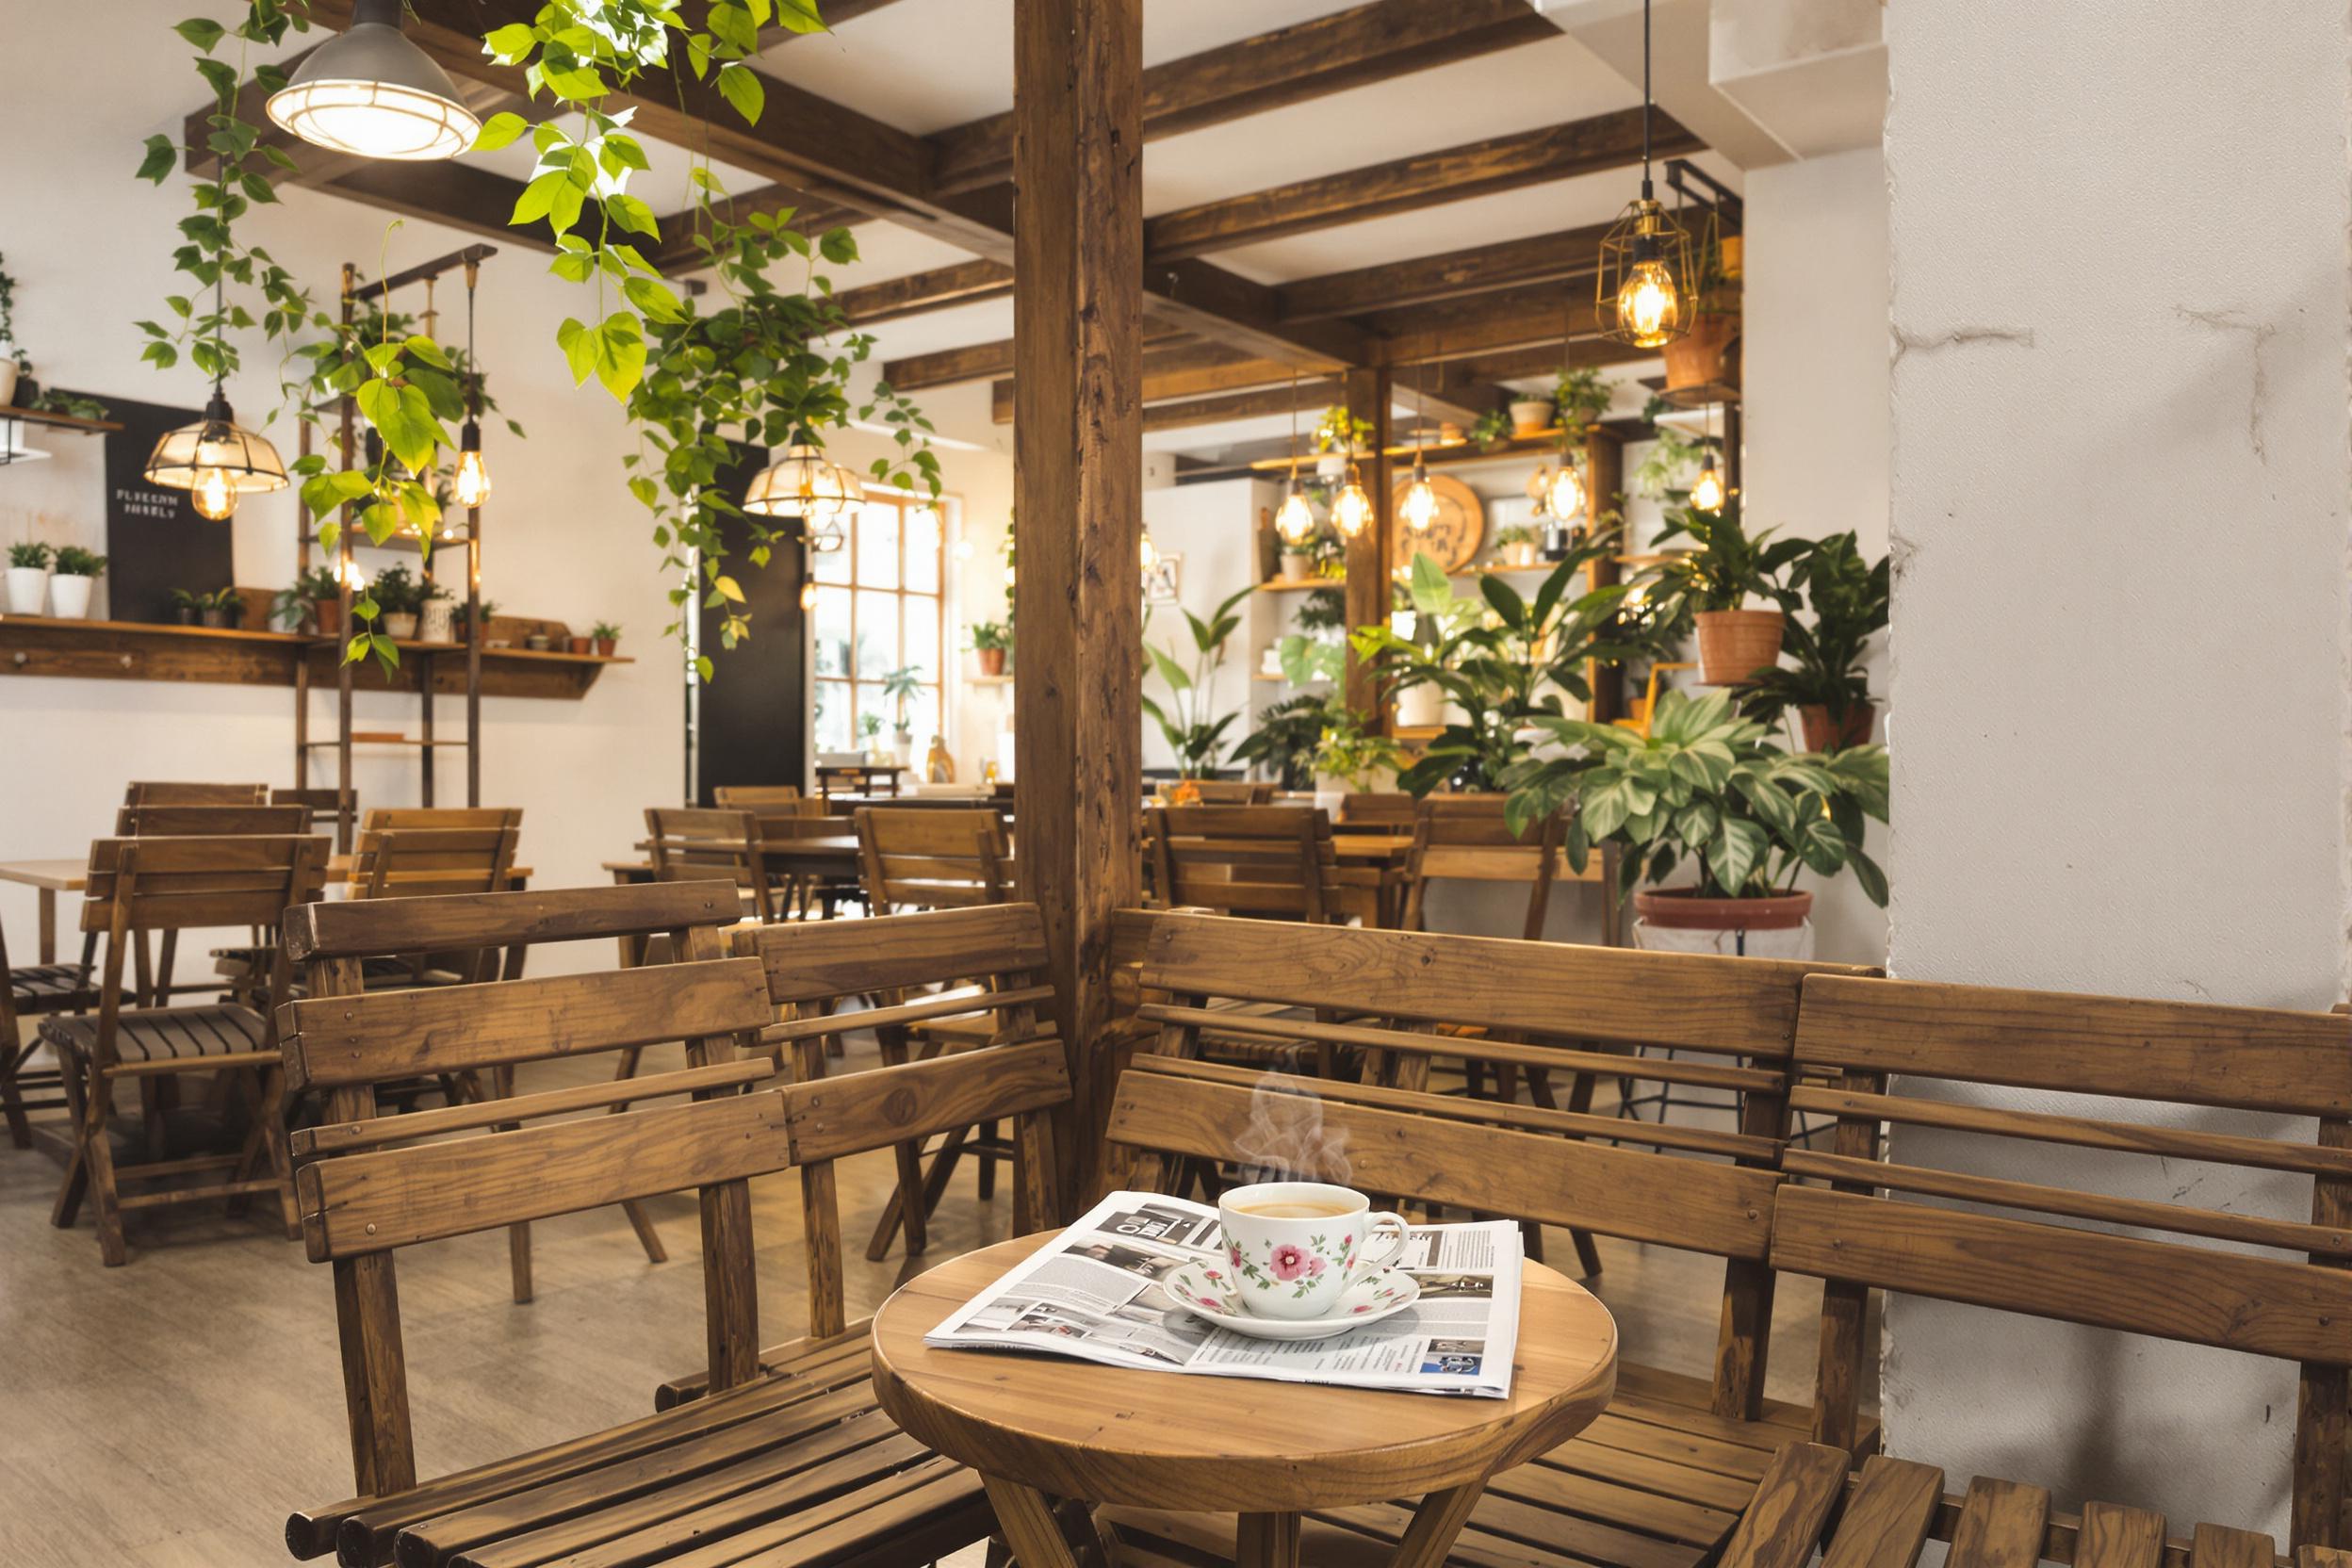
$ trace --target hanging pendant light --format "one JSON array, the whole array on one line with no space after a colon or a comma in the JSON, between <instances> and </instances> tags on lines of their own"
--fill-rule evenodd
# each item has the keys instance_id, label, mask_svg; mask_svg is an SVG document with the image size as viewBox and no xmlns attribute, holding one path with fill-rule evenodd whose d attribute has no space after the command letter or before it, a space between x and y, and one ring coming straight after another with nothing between
<instances>
[{"instance_id":1,"label":"hanging pendant light","mask_svg":"<svg viewBox=\"0 0 2352 1568\"><path fill-rule=\"evenodd\" d=\"M1690 504L1696 510L1712 514L1721 513L1727 497L1727 490L1716 466L1712 422L1713 405L1709 404L1706 414L1707 426L1703 446L1703 466L1691 487L1689 497Z\"/></svg>"},{"instance_id":2,"label":"hanging pendant light","mask_svg":"<svg viewBox=\"0 0 2352 1568\"><path fill-rule=\"evenodd\" d=\"M470 511L481 506L492 491L492 482L482 447L479 420L481 379L475 346L475 302L480 262L470 259L464 265L467 294L467 330L465 385L467 416L461 428L460 449L454 475L454 496L459 504Z\"/></svg>"},{"instance_id":3,"label":"hanging pendant light","mask_svg":"<svg viewBox=\"0 0 2352 1568\"><path fill-rule=\"evenodd\" d=\"M757 475L748 486L743 505L745 512L760 515L800 519L811 547L824 553L841 547L842 541L838 522L852 503L852 489L841 469L825 459L821 448L804 439L789 445L784 457Z\"/></svg>"},{"instance_id":4,"label":"hanging pendant light","mask_svg":"<svg viewBox=\"0 0 2352 1568\"><path fill-rule=\"evenodd\" d=\"M1275 514L1274 525L1281 540L1295 548L1304 548L1314 537L1318 526L1312 508L1302 492L1298 476L1298 447L1297 373L1294 368L1291 390L1289 471L1283 498Z\"/></svg>"},{"instance_id":5,"label":"hanging pendant light","mask_svg":"<svg viewBox=\"0 0 2352 1568\"><path fill-rule=\"evenodd\" d=\"M1139 542L1139 560L1142 572L1148 576L1160 563L1160 555L1153 542L1147 523L1141 529Z\"/></svg>"},{"instance_id":6,"label":"hanging pendant light","mask_svg":"<svg viewBox=\"0 0 2352 1568\"><path fill-rule=\"evenodd\" d=\"M1440 508L1437 496L1427 473L1423 449L1423 431L1426 421L1426 402L1421 369L1416 368L1416 416L1413 467L1411 482L1399 510L1401 516L1413 532L1426 533L1435 521Z\"/></svg>"},{"instance_id":7,"label":"hanging pendant light","mask_svg":"<svg viewBox=\"0 0 2352 1568\"><path fill-rule=\"evenodd\" d=\"M272 122L303 140L331 150L372 158L405 160L447 159L466 150L478 139L482 123L464 104L447 73L402 34L403 0L354 0L351 27L311 52L266 106Z\"/></svg>"},{"instance_id":8,"label":"hanging pendant light","mask_svg":"<svg viewBox=\"0 0 2352 1568\"><path fill-rule=\"evenodd\" d=\"M1351 462L1348 466L1347 482L1334 498L1331 507L1331 519L1345 538L1352 540L1360 536L1372 522L1374 515L1374 502L1363 485L1356 466Z\"/></svg>"},{"instance_id":9,"label":"hanging pendant light","mask_svg":"<svg viewBox=\"0 0 2352 1568\"><path fill-rule=\"evenodd\" d=\"M1571 461L1563 447L1560 466L1550 475L1544 490L1544 501L1551 515L1564 523L1571 521L1583 512L1589 498L1579 466Z\"/></svg>"},{"instance_id":10,"label":"hanging pendant light","mask_svg":"<svg viewBox=\"0 0 2352 1568\"><path fill-rule=\"evenodd\" d=\"M1643 0L1643 172L1640 197L1626 207L1601 243L1595 299L1602 334L1619 342L1644 349L1662 347L1688 333L1695 306L1690 236L1655 198L1651 171L1651 125L1652 118L1650 0Z\"/></svg>"},{"instance_id":11,"label":"hanging pendant light","mask_svg":"<svg viewBox=\"0 0 2352 1568\"><path fill-rule=\"evenodd\" d=\"M799 593L799 605L803 612L812 611L816 606L818 598L818 582L811 577L804 580Z\"/></svg>"}]
</instances>

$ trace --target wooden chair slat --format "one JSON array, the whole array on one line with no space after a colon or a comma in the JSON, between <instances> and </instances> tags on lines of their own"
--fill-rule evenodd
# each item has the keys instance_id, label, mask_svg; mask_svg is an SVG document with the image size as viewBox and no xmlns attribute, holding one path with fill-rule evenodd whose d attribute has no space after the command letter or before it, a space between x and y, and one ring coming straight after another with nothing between
<instances>
[{"instance_id":1,"label":"wooden chair slat","mask_svg":"<svg viewBox=\"0 0 2352 1568\"><path fill-rule=\"evenodd\" d=\"M1971 1481L1947 1560L1949 1568L2035 1568L2040 1560L2049 1511L2049 1494L2044 1488L1980 1476Z\"/></svg>"},{"instance_id":2,"label":"wooden chair slat","mask_svg":"<svg viewBox=\"0 0 2352 1568\"><path fill-rule=\"evenodd\" d=\"M765 967L770 999L782 1004L876 990L909 988L986 973L1015 973L1043 970L1046 958L1042 923L1035 906L1008 905L983 908L919 913L872 921L800 923L776 931L743 932L737 937L738 951L756 955Z\"/></svg>"},{"instance_id":3,"label":"wooden chair slat","mask_svg":"<svg viewBox=\"0 0 2352 1568\"><path fill-rule=\"evenodd\" d=\"M1523 1133L1309 1098L1328 1143L1302 1152L1299 1168L1326 1171L1324 1150L1343 1150L1348 1170L1329 1168L1323 1178L1490 1213L1507 1213L1726 1257L1762 1261L1770 1235L1777 1172L1680 1161ZM1237 1086L1129 1074L1121 1078L1112 1107L1110 1136L1116 1142L1152 1151L1214 1159L1230 1158L1272 1113L1252 1091Z\"/></svg>"},{"instance_id":4,"label":"wooden chair slat","mask_svg":"<svg viewBox=\"0 0 2352 1568\"><path fill-rule=\"evenodd\" d=\"M768 1026L760 1035L763 1044L777 1044L921 1021L988 1015L1003 1007L1027 1004L1051 999L1054 993L1052 987L1025 987L992 992L977 987L956 987L918 1001L796 1020Z\"/></svg>"},{"instance_id":5,"label":"wooden chair slat","mask_svg":"<svg viewBox=\"0 0 2352 1568\"><path fill-rule=\"evenodd\" d=\"M2165 1555L2166 1532L2164 1516L2146 1510L2094 1501L2084 1504L2077 1528L2073 1558L2074 1568L2162 1568Z\"/></svg>"},{"instance_id":6,"label":"wooden chair slat","mask_svg":"<svg viewBox=\"0 0 2352 1568\"><path fill-rule=\"evenodd\" d=\"M759 1056L732 1062L539 1092L518 1100L482 1101L409 1113L396 1118L378 1118L298 1129L291 1135L293 1152L299 1157L343 1152L570 1112L753 1084L777 1074L778 1065L772 1057Z\"/></svg>"},{"instance_id":7,"label":"wooden chair slat","mask_svg":"<svg viewBox=\"0 0 2352 1568\"><path fill-rule=\"evenodd\" d=\"M727 960L299 1001L281 1009L281 1029L290 1082L300 1087L365 1084L710 1035L758 1030L773 1017L760 968L749 960Z\"/></svg>"},{"instance_id":8,"label":"wooden chair slat","mask_svg":"<svg viewBox=\"0 0 2352 1568\"><path fill-rule=\"evenodd\" d=\"M270 792L268 785L177 781L134 781L127 785L123 805L132 807L154 806L222 806L263 805L269 800Z\"/></svg>"},{"instance_id":9,"label":"wooden chair slat","mask_svg":"<svg viewBox=\"0 0 2352 1568\"><path fill-rule=\"evenodd\" d=\"M302 834L312 825L308 808L291 805L182 805L124 807L117 812L116 834L122 837L265 835Z\"/></svg>"},{"instance_id":10,"label":"wooden chair slat","mask_svg":"<svg viewBox=\"0 0 2352 1568\"><path fill-rule=\"evenodd\" d=\"M1041 1041L942 1056L895 1069L850 1074L791 1086L787 1119L793 1164L808 1164L876 1149L988 1119L1037 1110L1068 1100L1067 1064L1059 1042Z\"/></svg>"},{"instance_id":11,"label":"wooden chair slat","mask_svg":"<svg viewBox=\"0 0 2352 1568\"><path fill-rule=\"evenodd\" d=\"M2269 1535L2202 1522L2197 1526L2192 1539L2191 1568L2273 1568L2277 1558L2274 1539Z\"/></svg>"},{"instance_id":12,"label":"wooden chair slat","mask_svg":"<svg viewBox=\"0 0 2352 1568\"><path fill-rule=\"evenodd\" d=\"M733 892L708 885L650 883L632 886L407 899L386 902L313 904L288 912L285 924L286 944L295 961L410 951L481 948L571 939L645 936L679 929L734 923L742 915Z\"/></svg>"},{"instance_id":13,"label":"wooden chair slat","mask_svg":"<svg viewBox=\"0 0 2352 1568\"><path fill-rule=\"evenodd\" d=\"M1720 1560L1720 1568L1807 1568L1832 1509L1843 1494L1850 1460L1845 1451L1809 1443L1790 1443L1773 1458Z\"/></svg>"},{"instance_id":14,"label":"wooden chair slat","mask_svg":"<svg viewBox=\"0 0 2352 1568\"><path fill-rule=\"evenodd\" d=\"M1870 1455L1862 1465L1857 1484L1844 1505L1835 1537L1824 1552L1821 1568L1915 1568L1943 1496L1944 1476L1941 1469L1883 1455ZM2156 1568L2153 1564L2116 1562L2105 1568ZM2077 1568L2096 1568L2078 1560ZM2157 1545L2162 1546L2160 1520Z\"/></svg>"},{"instance_id":15,"label":"wooden chair slat","mask_svg":"<svg viewBox=\"0 0 2352 1568\"><path fill-rule=\"evenodd\" d=\"M1790 1185L1781 1191L1772 1230L1772 1263L1777 1269L2300 1361L2352 1364L2352 1272Z\"/></svg>"}]
</instances>

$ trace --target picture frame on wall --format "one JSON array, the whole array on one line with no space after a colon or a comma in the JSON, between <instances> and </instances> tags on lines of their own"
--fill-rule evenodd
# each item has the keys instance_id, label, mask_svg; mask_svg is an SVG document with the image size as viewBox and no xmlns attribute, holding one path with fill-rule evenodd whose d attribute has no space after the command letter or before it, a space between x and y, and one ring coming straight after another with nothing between
<instances>
[{"instance_id":1,"label":"picture frame on wall","mask_svg":"<svg viewBox=\"0 0 2352 1568\"><path fill-rule=\"evenodd\" d=\"M1175 603L1180 594L1183 556L1181 552L1161 553L1152 565L1145 570L1143 576L1143 596L1145 603Z\"/></svg>"}]
</instances>

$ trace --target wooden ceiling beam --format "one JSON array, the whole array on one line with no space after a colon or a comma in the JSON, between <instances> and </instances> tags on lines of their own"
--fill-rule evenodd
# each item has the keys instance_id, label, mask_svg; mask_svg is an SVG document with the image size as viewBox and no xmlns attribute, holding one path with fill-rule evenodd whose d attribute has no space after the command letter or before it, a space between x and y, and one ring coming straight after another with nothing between
<instances>
[{"instance_id":1,"label":"wooden ceiling beam","mask_svg":"<svg viewBox=\"0 0 2352 1568\"><path fill-rule=\"evenodd\" d=\"M1276 287L1277 313L1285 321L1302 321L1411 306L1526 285L1589 278L1597 270L1599 247L1611 224L1594 225L1293 281Z\"/></svg>"},{"instance_id":2,"label":"wooden ceiling beam","mask_svg":"<svg viewBox=\"0 0 2352 1568\"><path fill-rule=\"evenodd\" d=\"M1148 266L1526 187L1627 167L1642 160L1643 114L1636 107L1176 209L1146 220ZM1662 112L1653 131L1653 155L1661 158L1703 150L1700 139Z\"/></svg>"},{"instance_id":3,"label":"wooden ceiling beam","mask_svg":"<svg viewBox=\"0 0 2352 1568\"><path fill-rule=\"evenodd\" d=\"M544 225L526 230L507 226L515 202L523 188L520 183L463 163L363 159L320 188L400 216L432 222L523 249L552 254L555 247ZM580 222L592 229L601 220L593 200L584 207Z\"/></svg>"},{"instance_id":4,"label":"wooden ceiling beam","mask_svg":"<svg viewBox=\"0 0 2352 1568\"><path fill-rule=\"evenodd\" d=\"M1012 269L992 262L974 260L843 290L833 297L852 325L864 326L940 309L1008 297L1012 289Z\"/></svg>"},{"instance_id":5,"label":"wooden ceiling beam","mask_svg":"<svg viewBox=\"0 0 2352 1568\"><path fill-rule=\"evenodd\" d=\"M1560 344L1565 338L1590 336L1598 331L1594 303L1589 294L1575 292L1555 285L1529 286L1374 314L1363 319L1377 337L1376 355L1381 363L1403 366L1463 359L1508 350Z\"/></svg>"},{"instance_id":6,"label":"wooden ceiling beam","mask_svg":"<svg viewBox=\"0 0 2352 1568\"><path fill-rule=\"evenodd\" d=\"M1520 0L1453 0L1439 6L1425 0L1375 1L1152 67L1144 73L1142 119L1145 141L1268 111L1332 93L1495 51L1560 36L1558 26ZM1012 155L1012 114L1005 111L937 133L929 139L936 155L934 190L944 192L972 189L1009 178Z\"/></svg>"},{"instance_id":7,"label":"wooden ceiling beam","mask_svg":"<svg viewBox=\"0 0 2352 1568\"><path fill-rule=\"evenodd\" d=\"M1005 339L912 355L884 363L880 376L895 390L907 392L1005 376L1012 372L1016 357L1016 340ZM1154 354L1181 349L1183 357L1170 363L1187 366L1206 361L1227 359L1239 353L1219 345L1180 341L1183 335L1170 328L1147 324L1143 334L1146 366L1152 365Z\"/></svg>"}]
</instances>

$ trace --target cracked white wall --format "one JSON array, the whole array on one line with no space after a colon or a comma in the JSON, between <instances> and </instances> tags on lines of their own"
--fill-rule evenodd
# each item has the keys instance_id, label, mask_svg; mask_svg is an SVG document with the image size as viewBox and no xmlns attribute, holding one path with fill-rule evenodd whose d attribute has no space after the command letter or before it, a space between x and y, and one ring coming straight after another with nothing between
<instances>
[{"instance_id":1,"label":"cracked white wall","mask_svg":"<svg viewBox=\"0 0 2352 1568\"><path fill-rule=\"evenodd\" d=\"M2323 1008L2344 993L2347 234L2345 8L2271 0L2220 8L2129 0L2094 8L2027 0L1890 0L1887 16L1893 90L1885 147L1891 201L1895 774L1891 964L1908 977ZM2071 1494L2163 1507L2178 1528L2203 1518L2283 1531L2295 1395L2293 1369L2246 1357L1901 1298L1889 1308L1885 1389L1890 1448L1949 1470L2032 1478ZM2006 1148L2001 1174L2308 1218L2309 1184L2085 1154L2032 1159ZM1897 1153L1932 1158L1940 1151L1906 1136Z\"/></svg>"}]
</instances>

